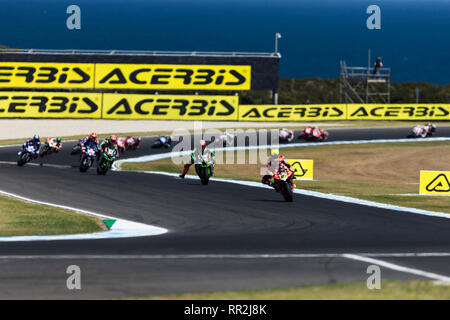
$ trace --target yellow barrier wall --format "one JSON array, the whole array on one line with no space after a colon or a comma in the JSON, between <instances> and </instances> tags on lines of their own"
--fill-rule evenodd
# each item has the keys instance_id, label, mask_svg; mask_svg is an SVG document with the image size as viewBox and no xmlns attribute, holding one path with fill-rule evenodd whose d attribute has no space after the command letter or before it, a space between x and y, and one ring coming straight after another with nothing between
<instances>
[{"instance_id":1,"label":"yellow barrier wall","mask_svg":"<svg viewBox=\"0 0 450 320\"><path fill-rule=\"evenodd\" d=\"M347 104L347 108L348 120L450 120L450 104Z\"/></svg>"},{"instance_id":2,"label":"yellow barrier wall","mask_svg":"<svg viewBox=\"0 0 450 320\"><path fill-rule=\"evenodd\" d=\"M60 92L0 92L0 118L97 118L101 118L102 98L102 93L82 93Z\"/></svg>"},{"instance_id":3,"label":"yellow barrier wall","mask_svg":"<svg viewBox=\"0 0 450 320\"><path fill-rule=\"evenodd\" d=\"M237 65L185 65L163 64L146 64L66 63L16 62L0 62L0 87L7 88L48 88L123 89L194 90L251 90L251 66Z\"/></svg>"},{"instance_id":4,"label":"yellow barrier wall","mask_svg":"<svg viewBox=\"0 0 450 320\"><path fill-rule=\"evenodd\" d=\"M95 77L95 88L124 89L156 89L167 90L171 89L182 90L250 90L251 84L251 66L215 65L172 65L122 64L96 64Z\"/></svg>"},{"instance_id":5,"label":"yellow barrier wall","mask_svg":"<svg viewBox=\"0 0 450 320\"><path fill-rule=\"evenodd\" d=\"M177 120L232 120L236 121L238 116L238 96L208 96L186 95L149 95L127 94L103 94L103 119L154 119Z\"/></svg>"},{"instance_id":6,"label":"yellow barrier wall","mask_svg":"<svg viewBox=\"0 0 450 320\"><path fill-rule=\"evenodd\" d=\"M94 88L94 64L70 63L51 63L29 62L0 62L0 87L13 88L90 88Z\"/></svg>"},{"instance_id":7,"label":"yellow barrier wall","mask_svg":"<svg viewBox=\"0 0 450 320\"><path fill-rule=\"evenodd\" d=\"M450 120L450 104L366 104L278 105L239 105L239 96L185 95L163 95L108 93L36 92L0 91L0 118L26 117L31 118L94 118L117 119L149 119L188 120L269 121L323 121L346 120L421 120L425 121L440 120ZM86 66L72 65L70 71L63 71L70 67L65 64L56 64L61 72L57 78L68 83L79 76L75 68L84 67L83 72L94 72ZM42 79L42 74L38 72L33 80L36 83ZM5 78L5 72L0 69L0 81ZM25 81L26 77L19 76L15 81Z\"/></svg>"},{"instance_id":8,"label":"yellow barrier wall","mask_svg":"<svg viewBox=\"0 0 450 320\"><path fill-rule=\"evenodd\" d=\"M346 104L323 104L321 105L239 105L239 121L289 121L334 120L346 120Z\"/></svg>"}]
</instances>

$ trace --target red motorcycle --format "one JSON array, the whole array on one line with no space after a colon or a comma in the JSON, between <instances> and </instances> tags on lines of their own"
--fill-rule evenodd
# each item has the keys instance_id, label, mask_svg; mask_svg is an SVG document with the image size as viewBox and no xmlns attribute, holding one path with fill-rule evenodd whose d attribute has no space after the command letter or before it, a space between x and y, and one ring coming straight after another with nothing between
<instances>
[{"instance_id":1,"label":"red motorcycle","mask_svg":"<svg viewBox=\"0 0 450 320\"><path fill-rule=\"evenodd\" d=\"M142 141L141 137L138 137L135 136L131 137L127 137L125 141L125 150L135 150L139 148L142 142Z\"/></svg>"},{"instance_id":2,"label":"red motorcycle","mask_svg":"<svg viewBox=\"0 0 450 320\"><path fill-rule=\"evenodd\" d=\"M328 138L328 132L323 129L318 128L306 127L301 133L298 138L303 139L307 141L322 142L327 140Z\"/></svg>"},{"instance_id":3,"label":"red motorcycle","mask_svg":"<svg viewBox=\"0 0 450 320\"><path fill-rule=\"evenodd\" d=\"M276 172L273 176L274 179L273 186L277 192L279 192L287 202L293 202L293 196L294 184L293 180L295 179L294 173L295 172L284 166L279 168L278 172Z\"/></svg>"},{"instance_id":4,"label":"red motorcycle","mask_svg":"<svg viewBox=\"0 0 450 320\"><path fill-rule=\"evenodd\" d=\"M118 150L123 153L124 151L125 153L126 147L126 138L122 137L118 137L117 140L117 142Z\"/></svg>"}]
</instances>

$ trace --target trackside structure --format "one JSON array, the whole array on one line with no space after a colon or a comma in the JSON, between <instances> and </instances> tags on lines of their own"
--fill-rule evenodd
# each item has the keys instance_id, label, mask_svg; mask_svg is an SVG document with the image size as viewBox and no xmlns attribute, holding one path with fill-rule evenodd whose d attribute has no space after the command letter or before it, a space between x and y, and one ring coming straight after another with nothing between
<instances>
[{"instance_id":1,"label":"trackside structure","mask_svg":"<svg viewBox=\"0 0 450 320\"><path fill-rule=\"evenodd\" d=\"M340 61L340 82L339 86L340 98L340 103L390 103L390 94L391 72L391 68L379 68L377 73L374 75L374 68L370 67L348 67L346 61Z\"/></svg>"}]
</instances>

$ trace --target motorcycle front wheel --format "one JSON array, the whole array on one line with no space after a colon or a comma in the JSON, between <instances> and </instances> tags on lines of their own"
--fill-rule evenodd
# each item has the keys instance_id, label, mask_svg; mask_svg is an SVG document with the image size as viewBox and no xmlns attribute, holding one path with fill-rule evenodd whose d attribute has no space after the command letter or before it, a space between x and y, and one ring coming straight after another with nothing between
<instances>
[{"instance_id":1,"label":"motorcycle front wheel","mask_svg":"<svg viewBox=\"0 0 450 320\"><path fill-rule=\"evenodd\" d=\"M280 184L280 192L285 200L285 201L290 202L294 201L293 200L293 191L289 183L285 182L284 182Z\"/></svg>"}]
</instances>

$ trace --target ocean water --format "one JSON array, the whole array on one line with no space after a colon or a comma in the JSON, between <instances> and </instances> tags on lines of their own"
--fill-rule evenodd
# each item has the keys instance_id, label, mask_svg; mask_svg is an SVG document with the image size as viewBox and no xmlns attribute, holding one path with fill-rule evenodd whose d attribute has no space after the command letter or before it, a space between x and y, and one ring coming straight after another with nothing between
<instances>
[{"instance_id":1,"label":"ocean water","mask_svg":"<svg viewBox=\"0 0 450 320\"><path fill-rule=\"evenodd\" d=\"M220 0L9 0L0 0L0 44L18 48L62 49L112 49L145 50L218 51L274 52L274 32L280 32L279 47L282 57L279 76L302 78L316 77L335 78L339 76L339 60L346 60L349 66L367 66L367 49L372 51L372 60L381 55L385 67L392 67L392 81L424 81L444 85L450 83L450 0L368 0ZM71 3L81 7L81 30L68 30L66 26L66 9ZM381 8L381 30L368 30L366 26L366 8L374 3Z\"/></svg>"}]
</instances>

